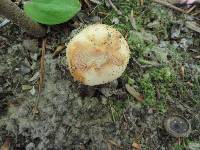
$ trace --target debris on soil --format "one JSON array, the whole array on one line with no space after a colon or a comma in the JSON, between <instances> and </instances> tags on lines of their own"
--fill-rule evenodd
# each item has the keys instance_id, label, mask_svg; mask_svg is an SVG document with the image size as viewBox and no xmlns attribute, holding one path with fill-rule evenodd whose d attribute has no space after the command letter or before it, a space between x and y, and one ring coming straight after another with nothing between
<instances>
[{"instance_id":1,"label":"debris on soil","mask_svg":"<svg viewBox=\"0 0 200 150\"><path fill-rule=\"evenodd\" d=\"M167 132L172 136L177 138L180 137L188 137L190 135L191 129L191 125L189 121L183 117L181 116L175 115L177 116L172 116L167 118L164 122L164 125Z\"/></svg>"},{"instance_id":2,"label":"debris on soil","mask_svg":"<svg viewBox=\"0 0 200 150\"><path fill-rule=\"evenodd\" d=\"M131 86L128 84L125 85L127 92L128 90L129 94L131 94L137 101L142 102L144 101L144 97Z\"/></svg>"},{"instance_id":3,"label":"debris on soil","mask_svg":"<svg viewBox=\"0 0 200 150\"><path fill-rule=\"evenodd\" d=\"M185 22L186 27L196 32L200 33L200 25L193 21L186 21L186 24Z\"/></svg>"}]
</instances>

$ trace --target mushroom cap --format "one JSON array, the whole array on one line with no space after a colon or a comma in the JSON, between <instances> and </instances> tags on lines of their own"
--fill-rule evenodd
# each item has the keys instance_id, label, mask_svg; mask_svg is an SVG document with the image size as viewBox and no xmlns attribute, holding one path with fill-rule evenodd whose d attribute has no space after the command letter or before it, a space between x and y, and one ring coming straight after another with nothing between
<instances>
[{"instance_id":1,"label":"mushroom cap","mask_svg":"<svg viewBox=\"0 0 200 150\"><path fill-rule=\"evenodd\" d=\"M130 53L129 47L125 39L120 32L113 28L107 25L103 24L93 24L95 25L90 25L84 29L72 38L70 42L68 43L66 51L67 60L70 72L74 78L76 80L86 85L91 85L89 86L104 84L112 81L120 77L125 70L129 61Z\"/></svg>"}]
</instances>

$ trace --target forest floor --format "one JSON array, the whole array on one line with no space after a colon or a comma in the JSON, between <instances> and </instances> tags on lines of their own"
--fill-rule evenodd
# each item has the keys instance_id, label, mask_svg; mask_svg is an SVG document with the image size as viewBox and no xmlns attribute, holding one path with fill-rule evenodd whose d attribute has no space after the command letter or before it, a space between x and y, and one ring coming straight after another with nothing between
<instances>
[{"instance_id":1,"label":"forest floor","mask_svg":"<svg viewBox=\"0 0 200 150\"><path fill-rule=\"evenodd\" d=\"M0 28L0 146L16 150L32 150L36 149L41 150L60 150L64 149L83 150L111 150L116 149L129 150L133 149L140 150L181 150L183 149L200 150L200 33L196 32L195 22L200 25L199 12L199 5L188 14L176 11L151 1L144 1L143 5L140 0L111 0L118 10L113 9L112 5L107 1L97 4L96 0L92 2L88 0L89 4L83 2L82 9L78 15L68 22L57 26L51 27L46 38L45 71L44 87L40 95L38 92L38 84L42 43L42 39L35 39L27 35L20 28L10 22L5 26ZM98 22L104 23L114 27L120 31L128 42L131 52L131 56L128 67L123 75L117 80L105 85L91 87L82 85L74 81L70 74L66 64L65 50L54 56L54 52L57 47L61 47L71 39L71 37L85 26ZM178 115L186 118L191 125L192 130L188 137L175 138L167 133L164 127L164 120L174 115ZM131 93L127 87L131 87L131 90L135 89L140 95L139 99L136 95ZM190 8L183 8L187 10Z\"/></svg>"}]
</instances>

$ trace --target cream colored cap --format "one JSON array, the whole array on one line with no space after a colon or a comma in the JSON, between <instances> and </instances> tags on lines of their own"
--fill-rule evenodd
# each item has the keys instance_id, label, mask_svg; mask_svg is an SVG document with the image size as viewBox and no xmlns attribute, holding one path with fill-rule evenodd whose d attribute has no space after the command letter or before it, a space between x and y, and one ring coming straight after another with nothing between
<instances>
[{"instance_id":1,"label":"cream colored cap","mask_svg":"<svg viewBox=\"0 0 200 150\"><path fill-rule=\"evenodd\" d=\"M68 43L66 51L67 60L70 71L75 80L79 81L84 84L92 86L95 85L104 84L112 81L120 77L125 70L127 66L129 60L130 54L129 47L126 41L119 31L107 25L103 24L93 24L95 25L90 25L84 29L72 38L70 42Z\"/></svg>"}]
</instances>

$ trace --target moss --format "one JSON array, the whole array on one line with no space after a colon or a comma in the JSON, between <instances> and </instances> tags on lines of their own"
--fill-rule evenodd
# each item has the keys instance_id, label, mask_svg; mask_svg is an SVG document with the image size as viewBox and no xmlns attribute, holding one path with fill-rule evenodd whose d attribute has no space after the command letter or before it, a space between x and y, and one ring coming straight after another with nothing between
<instances>
[{"instance_id":1,"label":"moss","mask_svg":"<svg viewBox=\"0 0 200 150\"><path fill-rule=\"evenodd\" d=\"M163 67L165 68L157 69L159 68L154 68L148 71L149 72L145 74L140 82L141 88L144 94L145 100L144 104L145 106L156 107L160 112L164 113L166 110L166 102L165 97L170 94L169 93L175 79L175 77L170 68L168 67ZM157 92L158 89L161 96L161 97L159 101L157 101L157 96L156 98Z\"/></svg>"},{"instance_id":2,"label":"moss","mask_svg":"<svg viewBox=\"0 0 200 150\"><path fill-rule=\"evenodd\" d=\"M175 79L175 77L172 73L171 69L168 67L164 67L166 68L157 69L153 69L150 74L151 74L153 80L156 81L161 81L166 83L167 84L171 82Z\"/></svg>"},{"instance_id":3,"label":"moss","mask_svg":"<svg viewBox=\"0 0 200 150\"><path fill-rule=\"evenodd\" d=\"M151 106L155 106L156 104L156 93L154 85L153 85L149 74L145 74L143 78L140 83L141 84L142 90L144 94L145 100L144 105Z\"/></svg>"}]
</instances>

